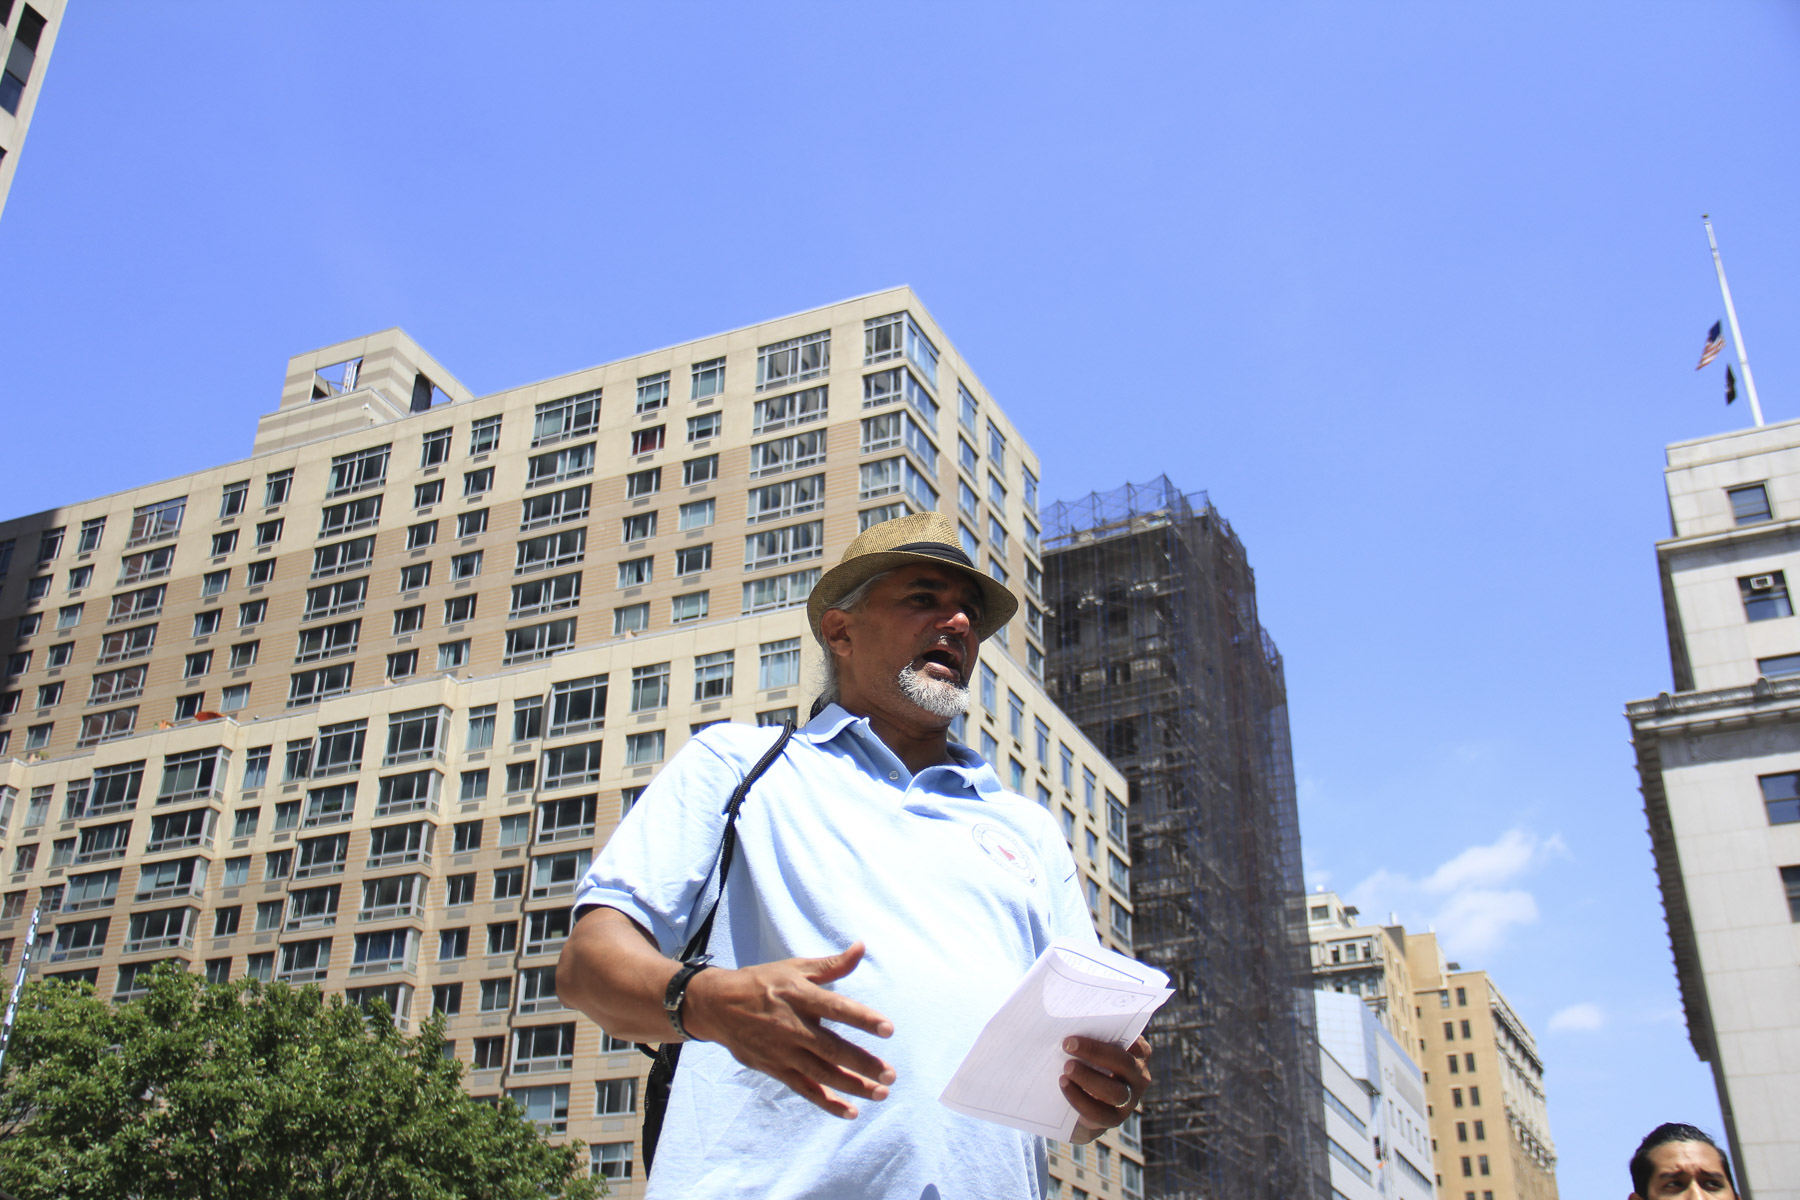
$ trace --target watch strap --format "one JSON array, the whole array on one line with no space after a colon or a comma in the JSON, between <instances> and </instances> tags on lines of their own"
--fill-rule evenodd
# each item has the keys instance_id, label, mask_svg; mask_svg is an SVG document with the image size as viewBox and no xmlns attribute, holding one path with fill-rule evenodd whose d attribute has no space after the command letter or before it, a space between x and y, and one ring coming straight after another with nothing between
<instances>
[{"instance_id":1,"label":"watch strap","mask_svg":"<svg viewBox=\"0 0 1800 1200\"><path fill-rule=\"evenodd\" d=\"M683 962L671 979L665 991L664 1006L671 1025L678 1036L685 1040L697 1040L685 1028L682 1022L681 1012L687 987L695 975L712 965L710 955L702 955Z\"/></svg>"}]
</instances>

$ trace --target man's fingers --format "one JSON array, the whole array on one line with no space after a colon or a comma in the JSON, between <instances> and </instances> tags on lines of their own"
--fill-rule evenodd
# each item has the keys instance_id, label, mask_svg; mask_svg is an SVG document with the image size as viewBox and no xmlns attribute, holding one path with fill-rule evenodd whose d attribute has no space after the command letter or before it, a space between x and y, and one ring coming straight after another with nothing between
<instances>
[{"instance_id":1,"label":"man's fingers","mask_svg":"<svg viewBox=\"0 0 1800 1200\"><path fill-rule=\"evenodd\" d=\"M820 1029L812 1048L813 1053L824 1062L835 1068L843 1068L877 1084L889 1085L895 1082L897 1074L892 1066L877 1056L827 1030Z\"/></svg>"},{"instance_id":2,"label":"man's fingers","mask_svg":"<svg viewBox=\"0 0 1800 1200\"><path fill-rule=\"evenodd\" d=\"M1108 1104L1096 1098L1081 1087L1070 1076L1063 1076L1059 1082L1063 1095L1077 1112L1081 1124L1100 1131L1117 1126L1122 1120L1120 1106Z\"/></svg>"},{"instance_id":3,"label":"man's fingers","mask_svg":"<svg viewBox=\"0 0 1800 1200\"><path fill-rule=\"evenodd\" d=\"M1150 1049L1147 1041L1140 1037L1131 1047L1125 1048L1097 1039L1082 1037L1070 1037L1064 1041L1064 1050L1080 1061L1128 1080L1140 1080L1147 1085L1149 1078L1146 1064Z\"/></svg>"},{"instance_id":4,"label":"man's fingers","mask_svg":"<svg viewBox=\"0 0 1800 1200\"><path fill-rule=\"evenodd\" d=\"M1134 1102L1138 1097L1133 1089L1125 1080L1099 1071L1080 1063L1073 1063L1065 1068L1063 1079L1073 1084L1084 1093L1104 1105L1114 1109L1121 1108Z\"/></svg>"},{"instance_id":5,"label":"man's fingers","mask_svg":"<svg viewBox=\"0 0 1800 1200\"><path fill-rule=\"evenodd\" d=\"M859 1114L857 1108L798 1070L788 1070L774 1076L797 1094L831 1115L844 1119L855 1119Z\"/></svg>"},{"instance_id":6,"label":"man's fingers","mask_svg":"<svg viewBox=\"0 0 1800 1200\"><path fill-rule=\"evenodd\" d=\"M865 943L857 941L838 953L820 958L796 960L803 974L813 982L822 984L835 981L849 975L861 961L866 951Z\"/></svg>"},{"instance_id":7,"label":"man's fingers","mask_svg":"<svg viewBox=\"0 0 1800 1200\"><path fill-rule=\"evenodd\" d=\"M802 1006L806 1014L816 1020L828 1020L848 1025L879 1037L890 1037L894 1031L892 1022L870 1007L840 994L823 988L817 988L808 994Z\"/></svg>"}]
</instances>

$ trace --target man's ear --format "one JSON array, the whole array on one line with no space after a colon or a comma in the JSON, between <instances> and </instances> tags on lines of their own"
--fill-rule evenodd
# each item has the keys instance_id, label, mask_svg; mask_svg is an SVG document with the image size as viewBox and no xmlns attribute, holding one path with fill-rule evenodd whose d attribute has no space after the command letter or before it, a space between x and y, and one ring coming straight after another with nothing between
<instances>
[{"instance_id":1,"label":"man's ear","mask_svg":"<svg viewBox=\"0 0 1800 1200\"><path fill-rule=\"evenodd\" d=\"M828 653L840 658L848 657L851 651L850 614L840 609L830 609L821 616L821 630Z\"/></svg>"}]
</instances>

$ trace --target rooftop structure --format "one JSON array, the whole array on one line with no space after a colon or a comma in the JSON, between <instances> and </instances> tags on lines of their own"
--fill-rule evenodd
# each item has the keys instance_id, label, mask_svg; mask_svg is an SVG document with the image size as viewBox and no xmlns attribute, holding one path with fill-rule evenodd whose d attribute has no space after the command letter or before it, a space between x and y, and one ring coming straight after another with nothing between
<instances>
[{"instance_id":1,"label":"rooftop structure","mask_svg":"<svg viewBox=\"0 0 1800 1200\"><path fill-rule=\"evenodd\" d=\"M0 66L0 212L3 212L44 79L63 16L66 0L0 0L0 44L5 50L5 60Z\"/></svg>"}]
</instances>

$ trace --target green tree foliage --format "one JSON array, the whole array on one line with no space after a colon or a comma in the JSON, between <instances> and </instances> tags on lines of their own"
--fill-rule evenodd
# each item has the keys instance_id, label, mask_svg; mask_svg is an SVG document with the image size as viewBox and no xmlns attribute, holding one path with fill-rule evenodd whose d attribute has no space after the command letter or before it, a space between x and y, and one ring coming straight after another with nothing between
<instances>
[{"instance_id":1,"label":"green tree foliage","mask_svg":"<svg viewBox=\"0 0 1800 1200\"><path fill-rule=\"evenodd\" d=\"M0 1097L0 1190L24 1200L88 1200L537 1200L585 1200L605 1193L587 1174L580 1145L550 1145L509 1101L496 1107L471 1099L460 1086L461 1065L444 1055L441 1020L432 1020L414 1037L397 1031L378 1004L372 1014L313 989L257 984L207 985L187 971L159 967L145 997L116 1007L97 999L86 984L34 983L23 994Z\"/></svg>"}]
</instances>

